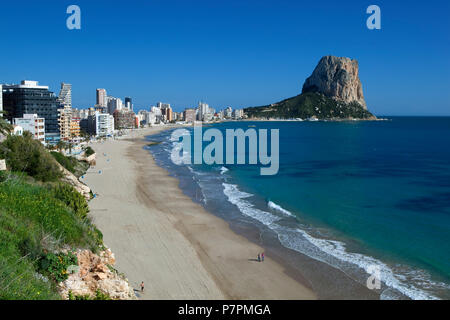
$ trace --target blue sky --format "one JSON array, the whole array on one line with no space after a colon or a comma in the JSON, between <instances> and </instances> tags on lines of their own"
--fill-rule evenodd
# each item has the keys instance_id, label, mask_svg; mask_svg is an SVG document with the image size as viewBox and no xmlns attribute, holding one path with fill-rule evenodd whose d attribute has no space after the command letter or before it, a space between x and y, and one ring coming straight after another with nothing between
<instances>
[{"instance_id":1,"label":"blue sky","mask_svg":"<svg viewBox=\"0 0 450 320\"><path fill-rule=\"evenodd\" d=\"M0 11L1 46L0 51L1 66L0 83L16 83L23 79L37 80L57 93L61 81L73 84L73 107L86 107L95 104L95 88L106 88L109 95L121 97L131 96L136 108L147 107L159 101L171 103L177 112L202 100L219 109L230 104L234 108L268 104L299 94L305 79L310 75L320 58L325 55L347 56L358 60L365 98L370 110L379 115L450 115L450 54L449 23L450 5L448 1L282 1L246 0L174 1L169 0L151 1L104 1L54 0L1 2ZM75 3L81 7L81 30L67 30L66 25L66 7ZM366 8L371 4L377 4L381 9L381 30L367 30L366 25Z\"/></svg>"}]
</instances>

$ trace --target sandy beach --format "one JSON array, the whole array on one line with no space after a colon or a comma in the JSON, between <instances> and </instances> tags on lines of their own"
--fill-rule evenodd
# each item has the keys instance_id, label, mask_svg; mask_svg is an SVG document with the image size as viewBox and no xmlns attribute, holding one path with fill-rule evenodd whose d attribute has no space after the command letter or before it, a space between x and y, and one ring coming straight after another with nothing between
<instances>
[{"instance_id":1,"label":"sandy beach","mask_svg":"<svg viewBox=\"0 0 450 320\"><path fill-rule=\"evenodd\" d=\"M169 176L166 170L156 165L151 155L143 148L146 144L144 136L156 133L162 129L157 127L137 130L124 139L93 143L92 147L97 153L96 166L90 168L83 180L98 196L90 202L91 214L95 223L103 233L105 243L115 253L117 269L125 274L136 291L143 280L145 284L145 293L136 292L139 299L316 299L316 295L310 288L308 284L295 280L288 274L283 266L267 255L264 262L254 261L258 252L264 252L263 248L232 231L229 227L228 223L206 211L203 207L195 203L178 188L178 180Z\"/></svg>"}]
</instances>

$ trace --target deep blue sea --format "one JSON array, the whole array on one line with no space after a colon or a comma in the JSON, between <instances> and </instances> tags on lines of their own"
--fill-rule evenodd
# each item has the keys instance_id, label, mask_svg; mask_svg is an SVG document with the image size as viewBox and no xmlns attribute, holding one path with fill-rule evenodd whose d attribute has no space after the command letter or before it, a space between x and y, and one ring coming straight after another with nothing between
<instances>
[{"instance_id":1,"label":"deep blue sea","mask_svg":"<svg viewBox=\"0 0 450 320\"><path fill-rule=\"evenodd\" d=\"M174 165L170 159L170 153L178 142L171 136L172 131L163 132L147 139L162 142L149 148L158 163L180 180L180 186L184 192L216 214L227 220L249 221L261 228L268 228L276 233L280 244L341 270L357 281L364 284L373 265L378 267L383 287L381 298L388 299L404 296L415 299L450 298L450 117L390 117L387 121L347 122L228 122L212 125L224 133L226 129L279 129L280 167L278 174L273 176L260 176L260 165Z\"/></svg>"}]
</instances>

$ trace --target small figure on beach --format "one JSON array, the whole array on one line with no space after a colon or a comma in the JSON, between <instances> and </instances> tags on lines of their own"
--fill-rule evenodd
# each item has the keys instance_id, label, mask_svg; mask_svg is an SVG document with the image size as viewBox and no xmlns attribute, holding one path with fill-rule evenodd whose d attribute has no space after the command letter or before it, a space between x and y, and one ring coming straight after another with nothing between
<instances>
[{"instance_id":1,"label":"small figure on beach","mask_svg":"<svg viewBox=\"0 0 450 320\"><path fill-rule=\"evenodd\" d=\"M145 291L144 290L144 282L142 281L140 285L141 289L141 292Z\"/></svg>"},{"instance_id":2,"label":"small figure on beach","mask_svg":"<svg viewBox=\"0 0 450 320\"><path fill-rule=\"evenodd\" d=\"M261 263L261 256L259 252L257 258L259 263L260 261Z\"/></svg>"},{"instance_id":3,"label":"small figure on beach","mask_svg":"<svg viewBox=\"0 0 450 320\"><path fill-rule=\"evenodd\" d=\"M264 251L261 255L262 262L264 262L264 255L265 257L264 253Z\"/></svg>"}]
</instances>

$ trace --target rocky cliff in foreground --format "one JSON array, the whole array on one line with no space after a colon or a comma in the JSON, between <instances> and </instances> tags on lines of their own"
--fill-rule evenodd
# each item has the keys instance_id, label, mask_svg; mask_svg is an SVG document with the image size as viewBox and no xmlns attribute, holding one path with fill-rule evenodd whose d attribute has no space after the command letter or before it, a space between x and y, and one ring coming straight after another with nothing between
<instances>
[{"instance_id":1,"label":"rocky cliff in foreground","mask_svg":"<svg viewBox=\"0 0 450 320\"><path fill-rule=\"evenodd\" d=\"M326 56L321 59L311 75L305 81L300 95L266 106L248 108L244 109L244 113L251 119L290 119L297 118L306 119L310 118L326 120L341 120L350 119L375 120L376 118L367 108L362 89L362 85L359 76L358 62L353 59L330 56Z\"/></svg>"},{"instance_id":2,"label":"rocky cliff in foreground","mask_svg":"<svg viewBox=\"0 0 450 320\"><path fill-rule=\"evenodd\" d=\"M100 291L111 299L116 300L132 300L136 299L133 289L129 284L127 279L116 271L113 267L115 263L115 257L109 248L97 255L88 250L78 249L76 253L78 262L78 270L70 274L67 279L58 285L59 292L63 299L69 299L71 295L74 297L83 297L93 299L98 291Z\"/></svg>"}]
</instances>

